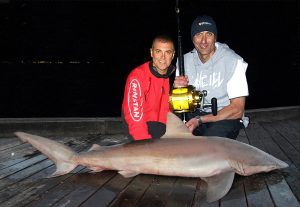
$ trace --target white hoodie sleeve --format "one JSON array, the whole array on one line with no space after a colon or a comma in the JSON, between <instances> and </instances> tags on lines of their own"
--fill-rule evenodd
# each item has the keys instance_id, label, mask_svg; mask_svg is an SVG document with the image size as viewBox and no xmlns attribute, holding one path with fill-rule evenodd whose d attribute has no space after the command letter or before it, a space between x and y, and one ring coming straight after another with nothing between
<instances>
[{"instance_id":1,"label":"white hoodie sleeve","mask_svg":"<svg viewBox=\"0 0 300 207\"><path fill-rule=\"evenodd\" d=\"M229 99L245 96L248 96L249 94L247 80L246 76L246 72L248 65L243 59L238 59L236 67L233 75L227 84L227 88Z\"/></svg>"}]
</instances>

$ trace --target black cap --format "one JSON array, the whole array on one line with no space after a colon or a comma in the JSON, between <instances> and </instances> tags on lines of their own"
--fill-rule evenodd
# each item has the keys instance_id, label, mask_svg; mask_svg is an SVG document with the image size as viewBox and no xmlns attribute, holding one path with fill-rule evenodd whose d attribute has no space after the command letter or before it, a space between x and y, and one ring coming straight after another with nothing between
<instances>
[{"instance_id":1,"label":"black cap","mask_svg":"<svg viewBox=\"0 0 300 207\"><path fill-rule=\"evenodd\" d=\"M199 16L193 21L191 29L191 36L193 40L194 35L200 32L207 31L212 32L216 37L217 35L217 27L215 22L212 17L205 15L201 16Z\"/></svg>"}]
</instances>

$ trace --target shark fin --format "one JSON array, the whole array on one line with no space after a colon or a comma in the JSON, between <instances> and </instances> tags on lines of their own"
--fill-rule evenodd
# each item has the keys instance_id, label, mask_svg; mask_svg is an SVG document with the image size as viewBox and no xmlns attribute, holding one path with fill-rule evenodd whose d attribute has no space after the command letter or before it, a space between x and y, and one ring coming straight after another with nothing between
<instances>
[{"instance_id":1,"label":"shark fin","mask_svg":"<svg viewBox=\"0 0 300 207\"><path fill-rule=\"evenodd\" d=\"M207 182L207 190L206 197L208 202L213 202L220 199L221 198L225 195L227 194L231 187L234 179L235 172L229 171L231 172L228 172L217 175L211 177L201 178L202 179Z\"/></svg>"},{"instance_id":2,"label":"shark fin","mask_svg":"<svg viewBox=\"0 0 300 207\"><path fill-rule=\"evenodd\" d=\"M126 178L133 177L141 173L133 171L132 171L122 170L124 171L119 171L117 172Z\"/></svg>"},{"instance_id":3,"label":"shark fin","mask_svg":"<svg viewBox=\"0 0 300 207\"><path fill-rule=\"evenodd\" d=\"M89 167L90 170L93 170L89 173L95 173L103 171L104 169L100 167Z\"/></svg>"},{"instance_id":4,"label":"shark fin","mask_svg":"<svg viewBox=\"0 0 300 207\"><path fill-rule=\"evenodd\" d=\"M89 150L88 151L88 152L93 151L97 151L101 149L102 147L101 146L97 144L93 144Z\"/></svg>"},{"instance_id":5,"label":"shark fin","mask_svg":"<svg viewBox=\"0 0 300 207\"><path fill-rule=\"evenodd\" d=\"M178 137L180 136L184 138L185 137L189 137L194 136L189 130L186 125L185 125L181 119L171 112L170 111L167 115L167 119L166 132L161 138L169 138Z\"/></svg>"},{"instance_id":6,"label":"shark fin","mask_svg":"<svg viewBox=\"0 0 300 207\"><path fill-rule=\"evenodd\" d=\"M68 173L74 169L75 169L77 165L72 163L62 162L57 162L56 165L56 170L52 175L48 176L48 178L60 176Z\"/></svg>"}]
</instances>

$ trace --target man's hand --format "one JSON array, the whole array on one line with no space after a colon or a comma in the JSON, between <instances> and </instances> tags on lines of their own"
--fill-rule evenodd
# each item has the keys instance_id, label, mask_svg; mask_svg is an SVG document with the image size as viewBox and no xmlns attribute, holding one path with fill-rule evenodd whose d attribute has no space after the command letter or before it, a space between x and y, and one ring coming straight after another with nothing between
<instances>
[{"instance_id":1,"label":"man's hand","mask_svg":"<svg viewBox=\"0 0 300 207\"><path fill-rule=\"evenodd\" d=\"M172 85L176 88L189 86L188 85L188 83L189 81L187 76L176 76L174 81L174 85Z\"/></svg>"},{"instance_id":2,"label":"man's hand","mask_svg":"<svg viewBox=\"0 0 300 207\"><path fill-rule=\"evenodd\" d=\"M199 125L198 119L197 118L193 118L189 120L186 124L186 125L191 133L195 130L194 129L198 127Z\"/></svg>"}]
</instances>

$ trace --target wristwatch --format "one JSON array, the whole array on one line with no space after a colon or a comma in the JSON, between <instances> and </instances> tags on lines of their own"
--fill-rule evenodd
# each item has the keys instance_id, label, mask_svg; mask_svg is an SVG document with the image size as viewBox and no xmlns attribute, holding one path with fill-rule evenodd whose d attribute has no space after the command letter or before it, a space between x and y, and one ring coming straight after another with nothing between
<instances>
[{"instance_id":1,"label":"wristwatch","mask_svg":"<svg viewBox=\"0 0 300 207\"><path fill-rule=\"evenodd\" d=\"M195 118L197 119L198 123L199 126L203 123L201 117L202 116L196 116Z\"/></svg>"}]
</instances>

